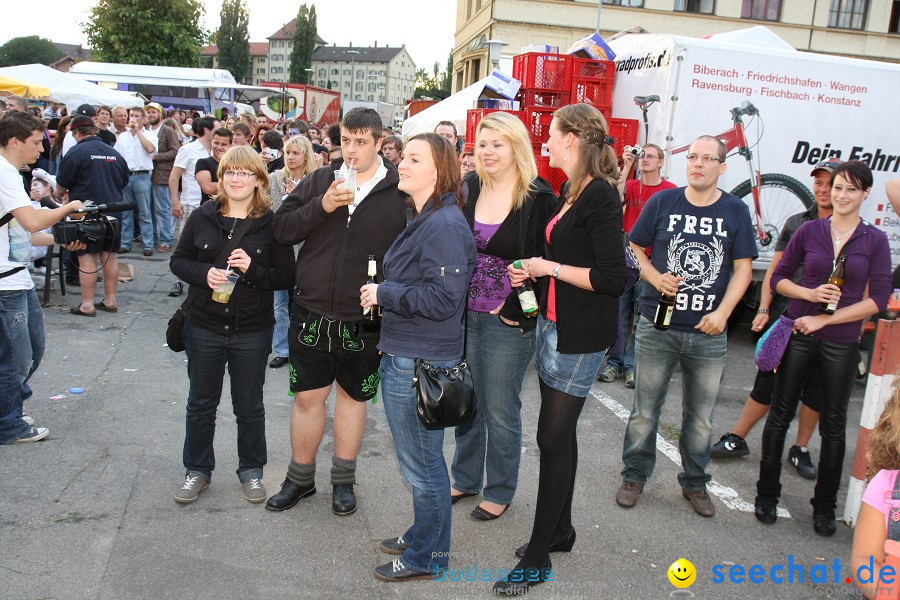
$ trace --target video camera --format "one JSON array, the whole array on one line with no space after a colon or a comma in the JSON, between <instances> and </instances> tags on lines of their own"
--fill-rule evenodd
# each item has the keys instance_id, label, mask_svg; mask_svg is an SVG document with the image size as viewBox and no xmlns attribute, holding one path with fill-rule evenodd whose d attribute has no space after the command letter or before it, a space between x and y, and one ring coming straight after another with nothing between
<instances>
[{"instance_id":1,"label":"video camera","mask_svg":"<svg viewBox=\"0 0 900 600\"><path fill-rule=\"evenodd\" d=\"M113 204L89 205L80 210L73 212L86 214L82 220L65 220L55 223L52 228L53 237L55 242L61 245L65 245L78 241L82 242L88 246L84 251L89 253L116 252L121 244L121 225L119 220L106 214L112 212L123 212L135 210L135 203L117 203Z\"/></svg>"}]
</instances>

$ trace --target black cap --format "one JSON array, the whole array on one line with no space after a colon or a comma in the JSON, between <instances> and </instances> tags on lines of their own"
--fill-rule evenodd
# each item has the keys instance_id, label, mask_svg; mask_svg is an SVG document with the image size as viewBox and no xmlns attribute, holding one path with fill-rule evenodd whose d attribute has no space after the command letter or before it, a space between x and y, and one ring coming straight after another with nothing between
<instances>
[{"instance_id":1,"label":"black cap","mask_svg":"<svg viewBox=\"0 0 900 600\"><path fill-rule=\"evenodd\" d=\"M841 163L840 159L836 158L831 158L820 161L816 164L810 174L813 178L818 170L823 170L831 174L833 174L834 171Z\"/></svg>"},{"instance_id":2,"label":"black cap","mask_svg":"<svg viewBox=\"0 0 900 600\"><path fill-rule=\"evenodd\" d=\"M96 109L92 105L88 104L82 104L76 109L74 114L83 116L92 117L96 116Z\"/></svg>"}]
</instances>

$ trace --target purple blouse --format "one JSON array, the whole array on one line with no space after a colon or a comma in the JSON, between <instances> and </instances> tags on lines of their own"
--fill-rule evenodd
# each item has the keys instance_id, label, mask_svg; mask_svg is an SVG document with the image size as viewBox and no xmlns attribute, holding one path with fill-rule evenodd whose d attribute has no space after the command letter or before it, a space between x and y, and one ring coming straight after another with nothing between
<instances>
[{"instance_id":1,"label":"purple blouse","mask_svg":"<svg viewBox=\"0 0 900 600\"><path fill-rule=\"evenodd\" d=\"M484 224L474 221L474 236L477 252L477 262L470 282L468 296L468 309L476 312L489 313L504 303L512 289L507 276L508 260L483 252L492 236L497 232L501 224Z\"/></svg>"},{"instance_id":2,"label":"purple blouse","mask_svg":"<svg viewBox=\"0 0 900 600\"><path fill-rule=\"evenodd\" d=\"M872 299L881 311L885 311L891 290L891 262L889 245L885 233L862 220L848 241L844 245L842 252L847 255L843 287L838 309L860 302L863 298L867 283L869 286L868 297ZM799 285L808 288L815 288L826 282L833 270L835 256L830 231L831 217L804 223L799 227L787 246L771 278L770 288L774 291L781 280L790 279L800 265L805 268ZM862 320L826 326L811 335L825 341L843 343L855 343L859 341ZM799 299L791 299L784 314L791 319L820 314L818 304Z\"/></svg>"}]
</instances>

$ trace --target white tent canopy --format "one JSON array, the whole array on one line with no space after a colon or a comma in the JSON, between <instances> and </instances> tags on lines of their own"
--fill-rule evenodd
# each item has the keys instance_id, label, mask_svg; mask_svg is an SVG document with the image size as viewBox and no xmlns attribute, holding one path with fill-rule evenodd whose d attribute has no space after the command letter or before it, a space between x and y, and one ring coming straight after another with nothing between
<instances>
[{"instance_id":1,"label":"white tent canopy","mask_svg":"<svg viewBox=\"0 0 900 600\"><path fill-rule=\"evenodd\" d=\"M134 93L108 89L40 64L29 64L0 68L0 75L28 81L48 87L52 93L43 99L65 104L69 114L73 114L76 108L81 104L104 105L114 106L119 105L126 107L143 106L145 99Z\"/></svg>"},{"instance_id":2,"label":"white tent canopy","mask_svg":"<svg viewBox=\"0 0 900 600\"><path fill-rule=\"evenodd\" d=\"M727 32L710 35L708 38L710 41L733 44L744 45L796 52L796 49L769 29L763 26L755 26L749 28Z\"/></svg>"},{"instance_id":3,"label":"white tent canopy","mask_svg":"<svg viewBox=\"0 0 900 600\"><path fill-rule=\"evenodd\" d=\"M150 86L170 88L191 88L217 91L209 93L210 97L220 100L224 99L230 101L230 90L234 90L235 96L242 96L247 102L277 93L270 88L238 84L228 70L220 69L192 68L83 61L72 66L69 73L84 80L123 83L139 86Z\"/></svg>"},{"instance_id":4,"label":"white tent canopy","mask_svg":"<svg viewBox=\"0 0 900 600\"><path fill-rule=\"evenodd\" d=\"M404 121L402 127L402 134L405 139L420 133L433 132L439 121L449 121L455 124L459 138L464 137L466 126L467 110L473 108L484 87L487 77L463 89L440 102L429 107Z\"/></svg>"}]
</instances>

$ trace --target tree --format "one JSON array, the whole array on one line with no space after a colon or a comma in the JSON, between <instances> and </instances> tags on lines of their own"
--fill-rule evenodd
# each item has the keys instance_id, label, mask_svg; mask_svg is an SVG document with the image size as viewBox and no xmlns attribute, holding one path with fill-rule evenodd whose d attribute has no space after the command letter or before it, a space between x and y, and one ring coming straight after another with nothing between
<instances>
[{"instance_id":1,"label":"tree","mask_svg":"<svg viewBox=\"0 0 900 600\"><path fill-rule=\"evenodd\" d=\"M440 62L435 62L432 67L432 73L428 74L423 67L416 70L415 78L416 86L414 92L414 98L430 97L445 98L450 95L452 70L453 66L452 55L448 59L445 71L441 71Z\"/></svg>"},{"instance_id":2,"label":"tree","mask_svg":"<svg viewBox=\"0 0 900 600\"><path fill-rule=\"evenodd\" d=\"M224 0L220 15L220 24L216 34L216 38L218 53L218 66L231 72L237 81L243 81L248 84L253 82L245 80L251 65L249 45L249 16L245 0Z\"/></svg>"},{"instance_id":3,"label":"tree","mask_svg":"<svg viewBox=\"0 0 900 600\"><path fill-rule=\"evenodd\" d=\"M35 35L12 38L0 47L0 67L37 63L49 65L64 55L49 40Z\"/></svg>"},{"instance_id":4,"label":"tree","mask_svg":"<svg viewBox=\"0 0 900 600\"><path fill-rule=\"evenodd\" d=\"M98 0L89 13L89 20L81 25L94 51L94 58L98 61L169 66L197 67L202 65L201 49L208 39L208 34L201 24L204 12L203 3L199 0L165 0L161 2L147 2L143 0Z\"/></svg>"},{"instance_id":5,"label":"tree","mask_svg":"<svg viewBox=\"0 0 900 600\"><path fill-rule=\"evenodd\" d=\"M315 6L309 7L304 3L298 10L293 40L293 46L290 58L290 67L288 81L306 84L310 83L310 74L306 69L311 68L313 55L315 49L317 37L317 19Z\"/></svg>"},{"instance_id":6,"label":"tree","mask_svg":"<svg viewBox=\"0 0 900 600\"><path fill-rule=\"evenodd\" d=\"M453 64L454 66L452 52L448 57L446 68L441 84L441 90L449 95L452 86L452 82Z\"/></svg>"}]
</instances>

